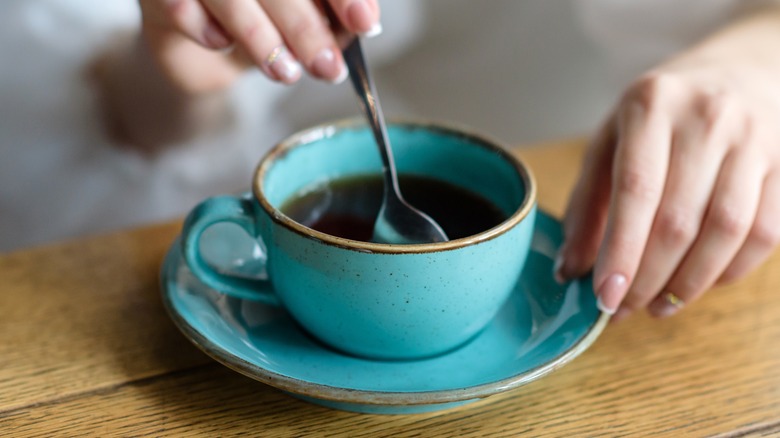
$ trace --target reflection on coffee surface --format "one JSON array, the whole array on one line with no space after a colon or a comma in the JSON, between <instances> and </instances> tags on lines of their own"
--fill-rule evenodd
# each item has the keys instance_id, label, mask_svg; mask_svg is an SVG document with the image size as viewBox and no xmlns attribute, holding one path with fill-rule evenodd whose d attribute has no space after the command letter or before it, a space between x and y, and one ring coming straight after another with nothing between
<instances>
[{"instance_id":1,"label":"reflection on coffee surface","mask_svg":"<svg viewBox=\"0 0 780 438\"><path fill-rule=\"evenodd\" d=\"M280 208L285 214L297 222L323 233L354 240L370 241L373 231L374 222L380 208L383 195L383 180L380 175L364 175L333 180L294 196ZM409 203L432 217L443 229L451 240L473 235L497 226L508 217L490 201L468 190L446 182L421 176L400 174L399 179L402 193Z\"/></svg>"}]
</instances>

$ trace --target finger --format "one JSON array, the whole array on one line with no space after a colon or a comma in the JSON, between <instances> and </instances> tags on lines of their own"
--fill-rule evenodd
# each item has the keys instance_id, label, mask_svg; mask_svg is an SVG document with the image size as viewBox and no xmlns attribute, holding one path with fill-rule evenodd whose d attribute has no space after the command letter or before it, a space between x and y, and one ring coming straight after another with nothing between
<instances>
[{"instance_id":1,"label":"finger","mask_svg":"<svg viewBox=\"0 0 780 438\"><path fill-rule=\"evenodd\" d=\"M729 144L728 140L733 118L731 112L719 109L717 115L693 114L693 120L683 120L673 136L668 173L662 197L639 268L626 297L621 305L629 311L634 311L645 307L660 291L663 286L667 284L697 236L720 170L720 166Z\"/></svg>"},{"instance_id":2,"label":"finger","mask_svg":"<svg viewBox=\"0 0 780 438\"><path fill-rule=\"evenodd\" d=\"M660 317L670 316L678 311L682 306L670 303L666 294L671 293L688 305L713 285L743 244L753 222L757 211L761 187L765 173L762 162L757 159L752 151L733 151L725 158L699 235L678 269L669 282L664 293L652 302L648 309L653 316Z\"/></svg>"},{"instance_id":3,"label":"finger","mask_svg":"<svg viewBox=\"0 0 780 438\"><path fill-rule=\"evenodd\" d=\"M246 70L249 65L242 61L239 56L240 50L234 50L228 54L222 52L205 49L195 43L189 44L180 44L186 37L170 30L144 26L144 36L151 49L150 55L155 58L161 71L175 87L186 95L194 96L212 93L224 90L232 84ZM200 67L205 63L212 67L205 69Z\"/></svg>"},{"instance_id":4,"label":"finger","mask_svg":"<svg viewBox=\"0 0 780 438\"><path fill-rule=\"evenodd\" d=\"M237 0L228 2L220 0L201 0L207 9L233 38L245 53L269 78L287 83L293 83L301 77L302 70L298 62L285 46L282 37L269 17L255 0Z\"/></svg>"},{"instance_id":5,"label":"finger","mask_svg":"<svg viewBox=\"0 0 780 438\"><path fill-rule=\"evenodd\" d=\"M771 254L773 250L780 242L780 201L780 172L774 171L765 178L758 209L755 220L745 242L719 280L720 284L733 281L745 275L763 263Z\"/></svg>"},{"instance_id":6,"label":"finger","mask_svg":"<svg viewBox=\"0 0 780 438\"><path fill-rule=\"evenodd\" d=\"M233 43L231 39L224 30L197 0L141 0L140 5L146 21L162 26L171 25L177 30L186 36L204 47L212 49L225 49Z\"/></svg>"},{"instance_id":7,"label":"finger","mask_svg":"<svg viewBox=\"0 0 780 438\"><path fill-rule=\"evenodd\" d=\"M562 283L566 280L581 276L591 269L595 261L606 224L610 192L610 173L615 145L615 118L613 114L604 124L594 139L586 155L580 176L570 196L563 224L564 234L564 241L556 257L554 272L557 282Z\"/></svg>"},{"instance_id":8,"label":"finger","mask_svg":"<svg viewBox=\"0 0 780 438\"><path fill-rule=\"evenodd\" d=\"M371 37L379 35L382 31L382 27L379 21L379 7L375 0L329 0L330 5L345 28L351 32L359 34L365 37Z\"/></svg>"},{"instance_id":9,"label":"finger","mask_svg":"<svg viewBox=\"0 0 780 438\"><path fill-rule=\"evenodd\" d=\"M335 83L339 83L346 79L348 72L333 35L324 17L310 0L261 0L261 3L283 36L288 46L313 76Z\"/></svg>"},{"instance_id":10,"label":"finger","mask_svg":"<svg viewBox=\"0 0 780 438\"><path fill-rule=\"evenodd\" d=\"M633 277L639 265L658 206L666 177L669 156L671 129L668 118L652 100L659 98L653 97L647 102L629 101L619 116L619 138L614 160L609 214L604 238L594 271L594 283L601 307L612 313L616 310L626 294Z\"/></svg>"}]
</instances>

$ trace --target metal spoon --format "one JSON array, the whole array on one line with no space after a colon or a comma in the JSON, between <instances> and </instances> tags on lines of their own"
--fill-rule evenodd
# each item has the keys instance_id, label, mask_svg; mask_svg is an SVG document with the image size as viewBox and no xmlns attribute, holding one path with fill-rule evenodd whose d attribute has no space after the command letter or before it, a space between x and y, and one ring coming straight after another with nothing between
<instances>
[{"instance_id":1,"label":"metal spoon","mask_svg":"<svg viewBox=\"0 0 780 438\"><path fill-rule=\"evenodd\" d=\"M342 51L349 73L350 79L359 98L360 104L369 121L383 162L384 190L383 202L374 226L372 241L379 243L406 244L416 244L449 241L443 229L429 216L406 202L401 193L392 151L387 133L386 127L378 96L367 68L359 38L355 36Z\"/></svg>"}]
</instances>

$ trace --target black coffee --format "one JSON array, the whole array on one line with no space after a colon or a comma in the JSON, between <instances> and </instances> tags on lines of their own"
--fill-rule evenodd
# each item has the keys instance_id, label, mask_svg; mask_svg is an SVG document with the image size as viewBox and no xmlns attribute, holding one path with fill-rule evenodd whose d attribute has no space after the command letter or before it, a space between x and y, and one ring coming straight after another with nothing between
<instances>
[{"instance_id":1,"label":"black coffee","mask_svg":"<svg viewBox=\"0 0 780 438\"><path fill-rule=\"evenodd\" d=\"M366 175L333 180L314 189L295 196L286 202L281 209L285 214L297 222L327 234L359 241L370 241L373 231L374 222L380 208L383 194L383 180L380 175ZM409 203L432 217L443 229L451 240L470 236L489 229L503 222L507 217L496 205L472 192L449 183L430 178L401 174L399 178L400 187L405 198Z\"/></svg>"}]
</instances>

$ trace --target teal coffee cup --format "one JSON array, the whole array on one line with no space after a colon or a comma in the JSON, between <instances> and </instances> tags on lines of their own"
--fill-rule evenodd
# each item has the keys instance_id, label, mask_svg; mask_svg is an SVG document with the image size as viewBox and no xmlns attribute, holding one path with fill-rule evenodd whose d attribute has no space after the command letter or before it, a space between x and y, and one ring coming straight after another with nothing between
<instances>
[{"instance_id":1,"label":"teal coffee cup","mask_svg":"<svg viewBox=\"0 0 780 438\"><path fill-rule=\"evenodd\" d=\"M221 196L207 199L191 211L183 226L182 250L190 270L199 280L220 293L243 299L258 300L284 309L309 333L331 347L355 355L375 359L414 359L437 355L456 348L473 338L490 322L515 288L530 248L536 210L536 186L528 167L492 141L461 129L432 124L406 122L389 124L389 133L399 174L422 176L450 184L488 201L502 213L504 218L489 229L441 243L406 245L382 244L344 238L318 231L294 220L282 210L288 202L329 182L367 175L380 175L382 170L379 154L370 130L362 121L351 120L318 126L296 134L280 143L262 159L253 177L253 196ZM248 236L261 242L266 252L257 256L265 271L265 276L246 275L210 265L200 250L201 235L209 226L224 222L240 225ZM447 216L452 221L459 221L461 212L456 209ZM481 212L463 211L464 216ZM424 211L426 205L415 205Z\"/></svg>"}]
</instances>

